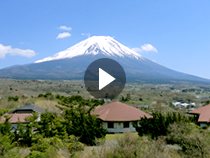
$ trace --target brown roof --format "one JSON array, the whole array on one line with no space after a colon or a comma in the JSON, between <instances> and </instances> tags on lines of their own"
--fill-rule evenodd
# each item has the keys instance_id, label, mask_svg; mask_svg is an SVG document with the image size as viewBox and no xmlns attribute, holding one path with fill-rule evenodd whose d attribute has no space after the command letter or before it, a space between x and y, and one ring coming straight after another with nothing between
<instances>
[{"instance_id":1,"label":"brown roof","mask_svg":"<svg viewBox=\"0 0 210 158\"><path fill-rule=\"evenodd\" d=\"M207 105L202 107L201 107L197 109L193 110L188 113L193 114L199 114L199 117L198 122L205 122L209 123L210 121L210 104Z\"/></svg>"},{"instance_id":2,"label":"brown roof","mask_svg":"<svg viewBox=\"0 0 210 158\"><path fill-rule=\"evenodd\" d=\"M23 123L27 122L25 120L25 118L29 116L33 116L32 113L20 113L22 114L18 113L10 114L6 113L8 114L3 115L0 120L0 124L1 123L5 121L5 117L3 116L10 116L11 117L9 121L11 123L17 123L19 120L22 124Z\"/></svg>"},{"instance_id":3,"label":"brown roof","mask_svg":"<svg viewBox=\"0 0 210 158\"><path fill-rule=\"evenodd\" d=\"M148 118L152 118L152 116L136 108L125 104L117 101L111 103L98 108L94 110L91 114L98 114L100 119L104 121L135 121L140 120L140 117L142 117L146 116Z\"/></svg>"}]
</instances>

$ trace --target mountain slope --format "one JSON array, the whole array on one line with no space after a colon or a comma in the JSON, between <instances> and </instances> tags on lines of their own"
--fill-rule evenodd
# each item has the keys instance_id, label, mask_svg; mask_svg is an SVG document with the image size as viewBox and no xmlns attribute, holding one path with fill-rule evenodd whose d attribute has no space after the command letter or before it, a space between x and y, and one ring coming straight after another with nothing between
<instances>
[{"instance_id":1,"label":"mountain slope","mask_svg":"<svg viewBox=\"0 0 210 158\"><path fill-rule=\"evenodd\" d=\"M108 57L126 57L138 59L144 59L141 55L137 53L125 46L120 43L112 38L108 36L94 36L92 37L87 39L69 48L54 55L55 56L45 58L41 60L36 61L35 63L37 63L55 60L63 59L68 58L72 58L77 56L88 55L95 55L102 54Z\"/></svg>"},{"instance_id":2,"label":"mountain slope","mask_svg":"<svg viewBox=\"0 0 210 158\"><path fill-rule=\"evenodd\" d=\"M125 70L127 79L129 81L134 81L148 83L165 83L184 82L201 82L210 83L209 80L186 74L175 71L162 66L143 57L137 53L125 46L110 37L98 36L93 36L63 51L58 53L51 57L49 57L39 60L34 63L25 65L11 67L0 70L0 77L3 78L26 79L77 79L83 79L84 73L89 64L95 60L101 58L109 58L113 59L117 61L122 65Z\"/></svg>"}]
</instances>

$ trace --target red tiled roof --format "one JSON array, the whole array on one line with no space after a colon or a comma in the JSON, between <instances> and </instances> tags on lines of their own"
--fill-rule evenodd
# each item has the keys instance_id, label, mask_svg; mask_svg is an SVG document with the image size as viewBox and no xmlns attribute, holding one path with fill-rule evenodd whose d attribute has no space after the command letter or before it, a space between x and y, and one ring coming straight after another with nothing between
<instances>
[{"instance_id":1,"label":"red tiled roof","mask_svg":"<svg viewBox=\"0 0 210 158\"><path fill-rule=\"evenodd\" d=\"M197 109L193 110L188 113L193 114L199 114L199 117L198 122L205 122L209 123L210 121L210 104L207 105L202 107L201 107Z\"/></svg>"},{"instance_id":2,"label":"red tiled roof","mask_svg":"<svg viewBox=\"0 0 210 158\"><path fill-rule=\"evenodd\" d=\"M11 123L17 123L19 120L22 124L23 123L27 122L25 120L25 118L29 116L33 116L32 113L23 113L19 114L21 113L16 113L10 114L6 113L8 114L3 115L0 120L0 124L1 123L5 121L5 117L3 116L10 116L11 117L9 121Z\"/></svg>"},{"instance_id":3,"label":"red tiled roof","mask_svg":"<svg viewBox=\"0 0 210 158\"><path fill-rule=\"evenodd\" d=\"M142 117L146 116L148 118L152 118L152 116L136 108L125 104L117 101L111 103L98 108L94 110L91 114L98 114L100 119L104 121L135 121L140 120L140 117Z\"/></svg>"}]
</instances>

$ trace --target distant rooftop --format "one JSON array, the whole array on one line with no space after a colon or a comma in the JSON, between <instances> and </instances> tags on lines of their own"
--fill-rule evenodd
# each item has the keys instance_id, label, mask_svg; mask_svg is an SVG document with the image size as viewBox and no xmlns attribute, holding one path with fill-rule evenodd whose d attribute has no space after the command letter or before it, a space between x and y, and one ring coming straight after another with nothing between
<instances>
[{"instance_id":1,"label":"distant rooftop","mask_svg":"<svg viewBox=\"0 0 210 158\"><path fill-rule=\"evenodd\" d=\"M8 114L17 113L30 113L34 112L39 113L43 113L47 110L43 108L33 104L28 104L24 106L23 106L8 112Z\"/></svg>"}]
</instances>

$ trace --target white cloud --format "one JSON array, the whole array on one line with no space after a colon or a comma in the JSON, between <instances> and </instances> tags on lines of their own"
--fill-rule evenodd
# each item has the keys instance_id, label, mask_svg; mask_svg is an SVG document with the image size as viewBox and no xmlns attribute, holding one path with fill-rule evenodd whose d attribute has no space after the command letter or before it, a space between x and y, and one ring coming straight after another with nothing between
<instances>
[{"instance_id":1,"label":"white cloud","mask_svg":"<svg viewBox=\"0 0 210 158\"><path fill-rule=\"evenodd\" d=\"M0 58L4 58L6 54L21 56L24 56L29 58L34 56L36 55L35 51L31 50L32 49L27 49L25 50L17 48L13 48L10 46L5 46L2 44L0 44Z\"/></svg>"},{"instance_id":2,"label":"white cloud","mask_svg":"<svg viewBox=\"0 0 210 158\"><path fill-rule=\"evenodd\" d=\"M137 47L135 48L131 48L133 51L138 52L142 52L142 49Z\"/></svg>"},{"instance_id":3,"label":"white cloud","mask_svg":"<svg viewBox=\"0 0 210 158\"><path fill-rule=\"evenodd\" d=\"M59 33L57 37L56 38L56 39L69 37L72 35L68 32L62 32L64 33Z\"/></svg>"},{"instance_id":4,"label":"white cloud","mask_svg":"<svg viewBox=\"0 0 210 158\"><path fill-rule=\"evenodd\" d=\"M139 47L141 48L135 47L137 48L132 48L133 51L141 53L144 52L158 52L156 48L150 44L145 44L142 46Z\"/></svg>"},{"instance_id":5,"label":"white cloud","mask_svg":"<svg viewBox=\"0 0 210 158\"><path fill-rule=\"evenodd\" d=\"M59 29L69 31L73 30L72 29L71 27L64 26L60 26Z\"/></svg>"},{"instance_id":6,"label":"white cloud","mask_svg":"<svg viewBox=\"0 0 210 158\"><path fill-rule=\"evenodd\" d=\"M90 33L81 33L81 35L86 36L89 38L91 35Z\"/></svg>"}]
</instances>

